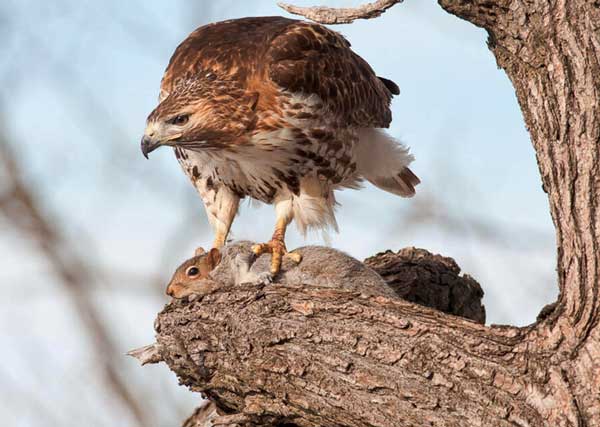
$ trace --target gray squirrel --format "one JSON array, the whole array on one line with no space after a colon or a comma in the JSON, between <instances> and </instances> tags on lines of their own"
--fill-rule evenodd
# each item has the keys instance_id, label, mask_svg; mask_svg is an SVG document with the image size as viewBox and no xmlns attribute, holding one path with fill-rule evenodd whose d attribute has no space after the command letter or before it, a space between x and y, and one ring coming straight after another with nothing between
<instances>
[{"instance_id":1,"label":"gray squirrel","mask_svg":"<svg viewBox=\"0 0 600 427\"><path fill-rule=\"evenodd\" d=\"M354 258L336 249L318 246L307 246L294 250L302 256L302 261L298 264L292 260L284 259L281 270L274 278L270 272L270 255L255 256L251 249L253 242L239 241L227 245L220 250L214 248L207 252L200 248L196 251L195 256L187 260L178 267L168 285L166 294L179 299L192 295L208 293L214 288L229 284L240 286L245 283L258 284L267 284L272 282L284 285L296 285L301 284L313 286L349 290L362 293L397 298L396 294L377 273Z\"/></svg>"}]
</instances>

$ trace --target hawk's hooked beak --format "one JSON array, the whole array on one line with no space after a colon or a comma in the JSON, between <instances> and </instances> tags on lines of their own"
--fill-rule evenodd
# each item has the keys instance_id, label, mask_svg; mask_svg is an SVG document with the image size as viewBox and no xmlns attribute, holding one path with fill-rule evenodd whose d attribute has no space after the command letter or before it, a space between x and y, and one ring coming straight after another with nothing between
<instances>
[{"instance_id":1,"label":"hawk's hooked beak","mask_svg":"<svg viewBox=\"0 0 600 427\"><path fill-rule=\"evenodd\" d=\"M142 153L147 160L148 158L148 154L158 148L162 145L162 141L159 140L155 140L151 137L147 135L144 135L141 140L141 149Z\"/></svg>"}]
</instances>

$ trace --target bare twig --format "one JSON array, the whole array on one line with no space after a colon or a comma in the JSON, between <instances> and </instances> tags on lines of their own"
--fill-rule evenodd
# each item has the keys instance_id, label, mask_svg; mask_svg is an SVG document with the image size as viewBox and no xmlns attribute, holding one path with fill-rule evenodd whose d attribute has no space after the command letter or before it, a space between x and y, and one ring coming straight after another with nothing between
<instances>
[{"instance_id":1,"label":"bare twig","mask_svg":"<svg viewBox=\"0 0 600 427\"><path fill-rule=\"evenodd\" d=\"M131 356L137 359L142 365L159 363L163 360L160 353L161 345L154 343L146 346L129 351L127 355Z\"/></svg>"},{"instance_id":2,"label":"bare twig","mask_svg":"<svg viewBox=\"0 0 600 427\"><path fill-rule=\"evenodd\" d=\"M306 7L300 7L285 3L278 3L278 6L290 13L302 16L319 23L326 24L344 24L351 23L357 19L369 19L378 17L394 5L404 0L377 0L377 1L359 6L355 8L331 8L322 6Z\"/></svg>"}]
</instances>

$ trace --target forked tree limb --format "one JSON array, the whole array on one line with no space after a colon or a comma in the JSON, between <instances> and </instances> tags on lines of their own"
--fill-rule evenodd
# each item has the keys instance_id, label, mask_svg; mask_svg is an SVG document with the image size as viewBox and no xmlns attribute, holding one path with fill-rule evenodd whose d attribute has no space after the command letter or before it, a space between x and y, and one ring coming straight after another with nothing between
<instances>
[{"instance_id":1,"label":"forked tree limb","mask_svg":"<svg viewBox=\"0 0 600 427\"><path fill-rule=\"evenodd\" d=\"M287 422L297 425L395 425L399 413L405 425L419 425L424 416L436 422L459 425L467 414L493 420L498 426L511 425L514 419L525 418L535 425L542 418L530 410L525 402L511 399L507 391L515 387L517 371L509 362L528 347L527 329L495 327L491 336L484 326L402 301L310 286L246 285L240 287L224 284L191 301L175 301L164 309L157 321L157 347L141 351L156 361L156 352L191 390L202 392L214 402L213 412L203 409L190 418L186 425L197 425L208 416L214 419L217 406L222 411L218 419L226 425L276 425ZM397 253L387 252L368 259L366 263L377 271L404 296L449 312L448 301L454 299L460 307L476 307L482 296L479 286L469 276L460 276L455 261L412 248ZM488 400L501 405L479 412ZM445 300L438 295L456 295ZM454 418L447 416L446 411L455 412ZM488 383L493 378L500 379L498 383Z\"/></svg>"},{"instance_id":2,"label":"forked tree limb","mask_svg":"<svg viewBox=\"0 0 600 427\"><path fill-rule=\"evenodd\" d=\"M403 301L305 285L222 285L191 301L175 301L165 308L157 319L157 350L182 383L203 394L214 403L213 409L200 411L188 420L188 426L204 426L198 423L209 415L223 425L372 426L404 425L409 426L435 425L464 426L467 418L473 425L508 426L578 425L579 408L572 403L576 390L570 382L575 372L567 354L562 352L558 335L550 333L550 321L524 328L488 327ZM440 258L412 249L400 252L409 255L394 266L391 260L399 255L384 253L367 261L389 276L395 285L414 289L439 286L439 278L454 274L449 268L453 262L447 258L445 266L439 264ZM436 273L424 276L424 270ZM546 424L550 419L558 424Z\"/></svg>"},{"instance_id":3,"label":"forked tree limb","mask_svg":"<svg viewBox=\"0 0 600 427\"><path fill-rule=\"evenodd\" d=\"M489 31L488 46L512 82L529 131L557 233L558 302L538 322L526 327L488 327L403 301L304 286L247 286L243 290L221 287L195 301L170 304L158 317L157 341L162 347L161 355L184 384L209 396L224 411L233 413L231 420L250 425L384 426L597 426L600 415L600 152L600 8L597 2L586 0L497 0L438 0L443 9Z\"/></svg>"}]
</instances>

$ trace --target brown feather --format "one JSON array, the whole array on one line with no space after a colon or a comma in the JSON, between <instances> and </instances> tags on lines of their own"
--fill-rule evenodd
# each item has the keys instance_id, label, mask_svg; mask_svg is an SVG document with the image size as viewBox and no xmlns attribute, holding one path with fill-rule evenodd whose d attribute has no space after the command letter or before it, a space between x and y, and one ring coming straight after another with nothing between
<instances>
[{"instance_id":1,"label":"brown feather","mask_svg":"<svg viewBox=\"0 0 600 427\"><path fill-rule=\"evenodd\" d=\"M180 82L190 78L197 78L208 72L214 73L221 79L232 81L242 90L260 93L256 111L271 111L280 116L278 96L282 89L287 91L318 95L338 120L346 126L369 127L388 127L391 120L390 101L393 94L397 93L397 86L387 79L378 78L367 63L350 49L350 43L341 35L321 25L279 17L254 17L220 22L204 26L196 30L178 46L169 63L162 81L161 90L168 94L174 91Z\"/></svg>"}]
</instances>

